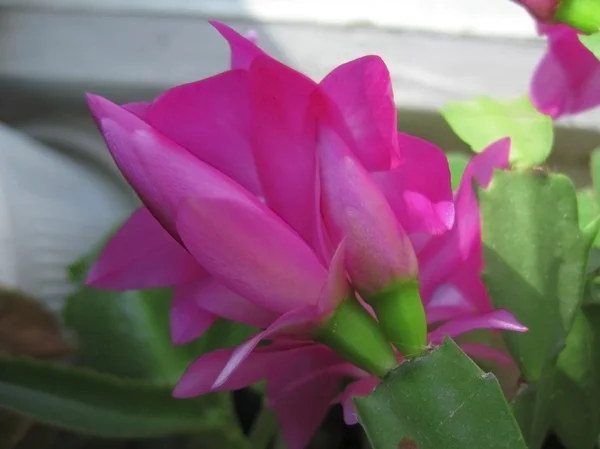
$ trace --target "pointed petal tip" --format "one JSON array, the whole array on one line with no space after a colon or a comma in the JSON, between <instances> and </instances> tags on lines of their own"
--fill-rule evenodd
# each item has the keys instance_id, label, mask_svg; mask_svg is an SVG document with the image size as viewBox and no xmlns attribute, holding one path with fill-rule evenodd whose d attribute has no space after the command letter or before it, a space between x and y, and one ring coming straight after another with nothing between
<instances>
[{"instance_id":1,"label":"pointed petal tip","mask_svg":"<svg viewBox=\"0 0 600 449\"><path fill-rule=\"evenodd\" d=\"M186 399L191 398L197 396L197 395L191 392L189 387L186 382L182 381L180 381L174 388L172 392L172 397L179 399Z\"/></svg>"}]
</instances>

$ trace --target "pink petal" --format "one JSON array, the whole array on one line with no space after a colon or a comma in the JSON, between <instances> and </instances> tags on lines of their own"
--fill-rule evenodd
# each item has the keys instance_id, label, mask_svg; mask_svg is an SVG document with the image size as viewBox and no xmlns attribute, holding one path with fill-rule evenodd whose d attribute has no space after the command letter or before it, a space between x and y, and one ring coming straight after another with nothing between
<instances>
[{"instance_id":1,"label":"pink petal","mask_svg":"<svg viewBox=\"0 0 600 449\"><path fill-rule=\"evenodd\" d=\"M317 126L317 153L319 157L320 176L322 191L322 207L326 225L334 242L345 238L346 254L346 266L353 284L361 294L368 293L378 293L393 282L403 278L416 276L417 267L416 259L410 241L398 224L395 217L386 200L366 171L349 150L348 144L336 130L335 115L326 110L327 105L315 105L320 109L321 119Z\"/></svg>"},{"instance_id":2,"label":"pink petal","mask_svg":"<svg viewBox=\"0 0 600 449\"><path fill-rule=\"evenodd\" d=\"M353 399L355 397L359 397L366 396L373 392L379 383L379 379L373 376L371 376L359 380L352 383L347 386L340 397L340 402L343 408L344 422L348 425L353 425L358 423L358 417L354 406Z\"/></svg>"},{"instance_id":3,"label":"pink petal","mask_svg":"<svg viewBox=\"0 0 600 449\"><path fill-rule=\"evenodd\" d=\"M222 201L209 198L196 198L189 201L181 208L177 221L177 228L186 246L198 261L217 279L233 291L264 308L281 313L306 305L316 305L326 278L326 271L310 248L277 217L264 207L256 207L237 201Z\"/></svg>"},{"instance_id":4,"label":"pink petal","mask_svg":"<svg viewBox=\"0 0 600 449\"><path fill-rule=\"evenodd\" d=\"M219 317L261 328L267 327L277 318L277 314L265 309L259 307L233 292L217 281L213 278L206 278L198 281L176 287L180 292L190 299L196 307L203 309L207 313L213 314Z\"/></svg>"},{"instance_id":5,"label":"pink petal","mask_svg":"<svg viewBox=\"0 0 600 449\"><path fill-rule=\"evenodd\" d=\"M326 93L336 104L340 110L356 143L356 157L368 171L390 170L392 158L397 158L398 146L396 138L397 128L397 117L389 71L382 59L376 56L367 56L338 66L319 84Z\"/></svg>"},{"instance_id":6,"label":"pink petal","mask_svg":"<svg viewBox=\"0 0 600 449\"><path fill-rule=\"evenodd\" d=\"M432 294L428 295L428 300L426 304L427 323L435 323L452 319L462 316L472 314L478 312L477 308L473 305L471 299L455 286L451 284L441 284L434 290Z\"/></svg>"},{"instance_id":7,"label":"pink petal","mask_svg":"<svg viewBox=\"0 0 600 449\"><path fill-rule=\"evenodd\" d=\"M171 338L174 344L184 344L192 341L199 337L216 321L217 317L213 314L199 307L195 302L195 298L191 295L185 284L175 287L170 310L170 322Z\"/></svg>"},{"instance_id":8,"label":"pink petal","mask_svg":"<svg viewBox=\"0 0 600 449\"><path fill-rule=\"evenodd\" d=\"M256 30L251 29L243 35L244 37L252 43L256 45L258 44L258 34L256 31Z\"/></svg>"},{"instance_id":9,"label":"pink petal","mask_svg":"<svg viewBox=\"0 0 600 449\"><path fill-rule=\"evenodd\" d=\"M521 332L529 330L517 321L515 317L507 310L497 309L484 314L469 316L452 320L440 326L434 331L430 333L429 338L435 344L439 343L446 336L455 337L474 330L481 329L488 329L507 330Z\"/></svg>"},{"instance_id":10,"label":"pink petal","mask_svg":"<svg viewBox=\"0 0 600 449\"><path fill-rule=\"evenodd\" d=\"M283 315L271 324L268 328L254 336L241 345L236 348L231 357L213 384L214 389L219 387L226 382L228 378L232 375L256 347L261 340L265 340L282 334L287 336L308 334L317 322L316 308L308 306L292 310Z\"/></svg>"},{"instance_id":11,"label":"pink petal","mask_svg":"<svg viewBox=\"0 0 600 449\"><path fill-rule=\"evenodd\" d=\"M306 383L275 398L269 398L269 405L274 411L278 419L288 449L304 449L310 441L323 421L329 409L332 400L335 396L342 378L338 375L320 377L311 382Z\"/></svg>"},{"instance_id":12,"label":"pink petal","mask_svg":"<svg viewBox=\"0 0 600 449\"><path fill-rule=\"evenodd\" d=\"M521 3L529 12L535 19L541 22L547 22L549 23L553 21L556 10L558 6L559 0L517 0L517 2Z\"/></svg>"},{"instance_id":13,"label":"pink petal","mask_svg":"<svg viewBox=\"0 0 600 449\"><path fill-rule=\"evenodd\" d=\"M596 106L600 104L600 61L578 40L578 31L564 26L558 27L549 27L552 31L546 30L549 34L548 49L536 69L531 81L530 94L533 104L542 112L557 118L562 115L578 113Z\"/></svg>"},{"instance_id":14,"label":"pink petal","mask_svg":"<svg viewBox=\"0 0 600 449\"><path fill-rule=\"evenodd\" d=\"M205 162L222 172L255 194L261 192L250 145L250 115L248 73L239 70L221 73L213 77L175 87L161 94L149 108L147 114L147 120L150 125L178 144L185 148Z\"/></svg>"},{"instance_id":15,"label":"pink petal","mask_svg":"<svg viewBox=\"0 0 600 449\"><path fill-rule=\"evenodd\" d=\"M301 74L267 56L260 56L255 58L250 68L251 96L251 142L259 177L267 204L288 223L314 248L320 247L317 231L318 223L318 213L316 177L316 160L314 150L314 122L309 116L307 109L309 96L317 85Z\"/></svg>"},{"instance_id":16,"label":"pink petal","mask_svg":"<svg viewBox=\"0 0 600 449\"><path fill-rule=\"evenodd\" d=\"M511 366L515 365L513 359L507 354L499 350L482 344L474 343L462 343L460 346L463 351L472 358L487 360L498 364Z\"/></svg>"},{"instance_id":17,"label":"pink petal","mask_svg":"<svg viewBox=\"0 0 600 449\"><path fill-rule=\"evenodd\" d=\"M447 274L444 282L436 285L432 291L423 289L426 293L427 301L425 302L427 314L429 321L435 317L439 319L450 319L461 313L483 313L491 311L492 307L486 288L481 278L481 269L477 258L470 257L465 260L456 264Z\"/></svg>"},{"instance_id":18,"label":"pink petal","mask_svg":"<svg viewBox=\"0 0 600 449\"><path fill-rule=\"evenodd\" d=\"M507 168L510 148L510 139L502 139L494 143L471 159L464 173L455 195L455 219L453 228L443 235L434 237L430 242L418 255L424 302L427 304L436 289L442 284L460 284L456 287L462 290L466 297L471 298L470 293L475 292L478 296L469 300L474 306L483 307L489 302L485 293L481 294L479 275L483 267L483 259L481 241L481 229L479 207L473 187L474 179L483 187L487 187L495 169Z\"/></svg>"},{"instance_id":19,"label":"pink petal","mask_svg":"<svg viewBox=\"0 0 600 449\"><path fill-rule=\"evenodd\" d=\"M449 166L445 154L436 146L422 139L402 133L396 133L400 150L400 161L398 166L392 170L375 173L373 177L385 195L397 218L407 233L412 234L438 235L444 233L452 227L454 220L454 209Z\"/></svg>"},{"instance_id":20,"label":"pink petal","mask_svg":"<svg viewBox=\"0 0 600 449\"><path fill-rule=\"evenodd\" d=\"M223 23L216 21L210 21L211 25L228 41L231 49L231 69L239 69L248 70L254 58L260 55L266 55L256 44L251 38L244 37Z\"/></svg>"},{"instance_id":21,"label":"pink petal","mask_svg":"<svg viewBox=\"0 0 600 449\"><path fill-rule=\"evenodd\" d=\"M131 103L125 104L121 106L126 110L132 113L141 119L146 121L146 115L151 103L145 102L135 102Z\"/></svg>"},{"instance_id":22,"label":"pink petal","mask_svg":"<svg viewBox=\"0 0 600 449\"><path fill-rule=\"evenodd\" d=\"M174 390L173 395L179 398L187 398L202 395L213 391L236 390L254 384L267 376L268 372L279 363L285 351L272 350L268 347L261 347L252 352L245 360L242 366L238 369L218 388L212 388L215 380L231 358L235 349L222 349L203 355L189 366Z\"/></svg>"},{"instance_id":23,"label":"pink petal","mask_svg":"<svg viewBox=\"0 0 600 449\"><path fill-rule=\"evenodd\" d=\"M345 253L345 245L343 240L338 247L330 263L329 269L326 280L320 295L317 306L319 314L324 316L333 312L343 300L347 299L351 294L351 288L347 278L344 265Z\"/></svg>"},{"instance_id":24,"label":"pink petal","mask_svg":"<svg viewBox=\"0 0 600 449\"><path fill-rule=\"evenodd\" d=\"M321 378L330 376L347 377L351 378L364 375L364 372L355 366L346 362L330 349L324 345L314 344L300 355L295 353L283 360L279 368L270 373L266 391L269 401L277 400L280 396L284 396L296 389Z\"/></svg>"},{"instance_id":25,"label":"pink petal","mask_svg":"<svg viewBox=\"0 0 600 449\"><path fill-rule=\"evenodd\" d=\"M185 249L166 232L145 207L137 209L111 239L103 250L87 275L86 284L93 287L112 290L123 290L146 289L169 286L205 277L206 273L203 269Z\"/></svg>"},{"instance_id":26,"label":"pink petal","mask_svg":"<svg viewBox=\"0 0 600 449\"><path fill-rule=\"evenodd\" d=\"M191 197L200 196L234 198L254 204L258 202L255 197L229 178L205 163L155 130L144 121L111 102L98 96L88 95L88 102L91 110L115 161L125 177L157 220L169 231L174 238L179 239L175 227L174 220L181 201Z\"/></svg>"}]
</instances>

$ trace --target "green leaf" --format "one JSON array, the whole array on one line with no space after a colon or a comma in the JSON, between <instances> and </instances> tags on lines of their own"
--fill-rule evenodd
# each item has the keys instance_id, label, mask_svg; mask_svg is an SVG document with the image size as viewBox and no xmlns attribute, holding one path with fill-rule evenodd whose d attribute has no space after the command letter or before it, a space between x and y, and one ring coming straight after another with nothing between
<instances>
[{"instance_id":1,"label":"green leaf","mask_svg":"<svg viewBox=\"0 0 600 449\"><path fill-rule=\"evenodd\" d=\"M485 264L484 279L494 307L509 309L530 331L523 333L504 333L505 339L525 379L530 382L538 380L549 361L553 365L564 344L575 315L582 301L586 266L592 241L597 233L599 221L593 222L591 228L580 232L575 189L572 183L566 176L546 173L538 170L497 171L488 189L479 191Z\"/></svg>"},{"instance_id":2,"label":"green leaf","mask_svg":"<svg viewBox=\"0 0 600 449\"><path fill-rule=\"evenodd\" d=\"M566 449L594 449L600 429L600 304L585 304L575 319L573 327L567 339L566 347L559 355L558 364L552 408L553 414L552 427Z\"/></svg>"},{"instance_id":3,"label":"green leaf","mask_svg":"<svg viewBox=\"0 0 600 449\"><path fill-rule=\"evenodd\" d=\"M81 433L111 438L147 437L185 433L201 433L218 441L217 447L244 447L244 437L233 423L235 419L225 395L210 395L186 400L172 398L170 388L132 380L125 380L109 375L95 373L87 369L67 367L33 360L0 357L0 407L16 412L41 422ZM222 426L227 422L227 430Z\"/></svg>"},{"instance_id":4,"label":"green leaf","mask_svg":"<svg viewBox=\"0 0 600 449\"><path fill-rule=\"evenodd\" d=\"M592 180L593 188L593 192L592 196L594 197L596 203L597 209L600 207L600 149L597 149L592 152L590 160L590 169Z\"/></svg>"},{"instance_id":5,"label":"green leaf","mask_svg":"<svg viewBox=\"0 0 600 449\"><path fill-rule=\"evenodd\" d=\"M578 219L580 226L582 229L594 222L599 216L598 210L598 206L594 197L594 192L589 188L585 188L577 191L577 197ZM600 248L600 235L597 235L593 245Z\"/></svg>"},{"instance_id":6,"label":"green leaf","mask_svg":"<svg viewBox=\"0 0 600 449\"><path fill-rule=\"evenodd\" d=\"M243 325L222 320L216 323L197 341L183 346L175 346L171 343L169 328L169 314L171 291L167 289L121 292L102 291L82 286L88 270L95 259L97 250L70 267L71 279L80 287L68 300L64 313L66 324L77 333L78 341L77 359L80 364L95 370L125 377L149 380L174 385L191 362L200 355L215 349L237 345L247 337L252 329Z\"/></svg>"},{"instance_id":7,"label":"green leaf","mask_svg":"<svg viewBox=\"0 0 600 449\"><path fill-rule=\"evenodd\" d=\"M533 415L521 424L530 449L540 448L550 423L550 403L555 372L555 364L583 298L585 273L591 245L598 229L599 221L595 221L582 232L579 226L576 193L572 182L565 176L546 173L540 170L520 170L496 173L488 189L479 191L484 249L485 270L483 276L494 307L509 309L530 330L525 333L504 332L504 338L521 372L523 379L535 386L536 394L532 405Z\"/></svg>"},{"instance_id":8,"label":"green leaf","mask_svg":"<svg viewBox=\"0 0 600 449\"><path fill-rule=\"evenodd\" d=\"M370 396L355 399L356 408L361 422L374 449L398 449L403 441L408 448L410 442L420 449L484 448L489 449L526 449L522 436L496 379L480 370L450 339L446 339L442 345L426 355L406 361L388 375Z\"/></svg>"},{"instance_id":9,"label":"green leaf","mask_svg":"<svg viewBox=\"0 0 600 449\"><path fill-rule=\"evenodd\" d=\"M453 152L447 153L447 157L451 174L452 185L453 191L457 188L460 183L463 174L469 162L470 157L463 153Z\"/></svg>"},{"instance_id":10,"label":"green leaf","mask_svg":"<svg viewBox=\"0 0 600 449\"><path fill-rule=\"evenodd\" d=\"M531 166L541 164L549 157L553 143L553 124L551 118L537 111L526 95L516 99L506 100L496 99L489 97L479 97L469 101L448 103L441 111L442 115L457 135L471 147L474 152L479 153L490 144L504 137L511 137L511 143L510 162L517 166Z\"/></svg>"},{"instance_id":11,"label":"green leaf","mask_svg":"<svg viewBox=\"0 0 600 449\"><path fill-rule=\"evenodd\" d=\"M589 35L579 34L579 39L584 46L593 53L596 58L600 60L600 33L596 33Z\"/></svg>"}]
</instances>

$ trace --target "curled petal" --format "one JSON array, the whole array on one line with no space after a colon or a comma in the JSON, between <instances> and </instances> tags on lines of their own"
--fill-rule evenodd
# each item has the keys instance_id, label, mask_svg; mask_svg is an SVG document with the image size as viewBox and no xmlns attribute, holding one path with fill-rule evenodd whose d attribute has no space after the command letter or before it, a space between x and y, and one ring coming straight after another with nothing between
<instances>
[{"instance_id":1,"label":"curled petal","mask_svg":"<svg viewBox=\"0 0 600 449\"><path fill-rule=\"evenodd\" d=\"M283 351L273 350L268 347L262 347L251 353L244 361L243 365L236 370L226 381L217 388L213 388L216 379L231 358L234 349L224 349L215 351L202 356L190 365L175 388L173 395L179 398L187 398L202 395L214 391L234 390L243 388L256 383L267 376L270 369L280 363Z\"/></svg>"},{"instance_id":2,"label":"curled petal","mask_svg":"<svg viewBox=\"0 0 600 449\"><path fill-rule=\"evenodd\" d=\"M354 382L348 385L340 396L339 400L343 408L344 422L348 425L353 425L358 423L358 417L354 406L353 399L355 397L359 397L366 396L373 392L380 381L376 376L370 376Z\"/></svg>"},{"instance_id":3,"label":"curled petal","mask_svg":"<svg viewBox=\"0 0 600 449\"><path fill-rule=\"evenodd\" d=\"M145 207L137 209L111 239L103 250L87 275L86 284L93 287L112 290L122 290L145 289L169 286L205 277L207 273L182 246L166 232Z\"/></svg>"},{"instance_id":4,"label":"curled petal","mask_svg":"<svg viewBox=\"0 0 600 449\"><path fill-rule=\"evenodd\" d=\"M260 194L260 187L250 144L250 114L248 74L244 71L239 70L225 72L209 78L172 88L160 95L148 109L146 119L151 126L207 163L225 174L253 193Z\"/></svg>"},{"instance_id":5,"label":"curled petal","mask_svg":"<svg viewBox=\"0 0 600 449\"><path fill-rule=\"evenodd\" d=\"M430 333L430 340L435 344L440 343L445 335L453 338L473 330L482 329L505 330L521 332L526 332L528 328L519 323L511 313L505 310L499 309L480 315L468 316L454 319L438 327L434 332Z\"/></svg>"},{"instance_id":6,"label":"curled petal","mask_svg":"<svg viewBox=\"0 0 600 449\"><path fill-rule=\"evenodd\" d=\"M254 58L260 55L266 55L256 44L255 40L241 35L223 23L216 21L210 21L211 25L228 41L231 51L231 69L237 69L248 70Z\"/></svg>"},{"instance_id":7,"label":"curled petal","mask_svg":"<svg viewBox=\"0 0 600 449\"><path fill-rule=\"evenodd\" d=\"M398 144L396 139L397 127L397 116L389 71L382 59L376 56L366 56L339 66L325 77L319 85L337 105L356 143L356 157L368 171L389 170L393 159L398 159Z\"/></svg>"},{"instance_id":8,"label":"curled petal","mask_svg":"<svg viewBox=\"0 0 600 449\"><path fill-rule=\"evenodd\" d=\"M236 201L225 201L198 197L185 203L180 210L177 221L177 229L187 248L202 265L217 279L234 292L263 308L282 313L306 305L316 305L326 278L326 271L310 248L276 216L262 205L251 205Z\"/></svg>"},{"instance_id":9,"label":"curled petal","mask_svg":"<svg viewBox=\"0 0 600 449\"><path fill-rule=\"evenodd\" d=\"M293 310L283 315L270 325L268 328L252 337L234 350L229 360L220 373L213 385L213 389L218 389L222 384L226 383L229 378L255 349L260 341L272 338L278 335L283 335L287 336L294 335L308 335L317 321L316 308L310 306Z\"/></svg>"},{"instance_id":10,"label":"curled petal","mask_svg":"<svg viewBox=\"0 0 600 449\"><path fill-rule=\"evenodd\" d=\"M194 340L202 335L216 320L217 316L201 308L196 304L195 299L190 293L185 284L175 287L171 304L170 313L170 323L171 337L174 344L185 344Z\"/></svg>"}]
</instances>

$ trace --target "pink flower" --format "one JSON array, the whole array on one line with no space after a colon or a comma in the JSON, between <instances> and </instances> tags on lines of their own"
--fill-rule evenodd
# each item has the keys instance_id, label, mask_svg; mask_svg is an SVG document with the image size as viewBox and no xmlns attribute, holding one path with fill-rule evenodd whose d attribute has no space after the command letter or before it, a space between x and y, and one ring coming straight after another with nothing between
<instances>
[{"instance_id":1,"label":"pink flower","mask_svg":"<svg viewBox=\"0 0 600 449\"><path fill-rule=\"evenodd\" d=\"M325 346L301 341L279 341L255 351L227 382L215 388L214 381L234 350L223 350L200 357L187 371L176 390L177 397L188 397L218 390L237 389L266 378L268 404L276 413L288 445L292 449L302 449L308 443L332 404L342 403L346 424L357 423L352 397L369 394L378 384L380 380L342 359ZM472 159L455 194L456 216L450 231L433 238L426 250L419 253L421 262L437 276L424 279L426 310L431 323L436 325L429 335L429 342L439 344L445 336L456 337L476 329L503 329L515 331L526 331L506 310L493 310L479 277L482 267L479 211L472 185L473 180L483 186L488 186L494 169L508 167L509 142L505 138ZM506 354L480 344L462 344L463 350L475 358L483 358L499 363L508 364L513 363ZM349 379L353 380L341 393L339 388L343 381ZM437 252L430 251L431 245L436 246Z\"/></svg>"},{"instance_id":2,"label":"pink flower","mask_svg":"<svg viewBox=\"0 0 600 449\"><path fill-rule=\"evenodd\" d=\"M418 278L429 321L441 324L428 337L435 344L445 335L456 336L477 328L524 330L507 311L492 310L479 276L483 267L478 207L470 184L473 179L486 186L494 168L507 166L508 141L501 141L473 159L454 198L446 158L438 148L418 138L398 133L389 73L380 58L369 56L339 66L318 84L268 56L253 43L220 23L213 24L232 46L232 69L207 79L172 88L151 102L119 106L94 95L87 96L92 113L120 170L144 203L110 241L88 276L88 285L119 290L174 286L171 322L174 342L181 343L198 337L219 316L263 329L239 347L206 354L192 364L175 390L176 396L187 397L212 391L238 389L267 377L269 402L277 413L291 448L300 449L307 443L337 393L342 376L360 379L349 391L359 394L377 383L366 371L382 376L396 363L396 356L371 316L354 298L354 289L366 300L391 286ZM351 328L344 326L340 314L353 321ZM262 339L272 342L267 346L257 346Z\"/></svg>"},{"instance_id":3,"label":"pink flower","mask_svg":"<svg viewBox=\"0 0 600 449\"><path fill-rule=\"evenodd\" d=\"M544 23L552 23L557 9L559 5L559 0L513 0L519 3L529 11L532 16L536 18L539 22Z\"/></svg>"},{"instance_id":4,"label":"pink flower","mask_svg":"<svg viewBox=\"0 0 600 449\"><path fill-rule=\"evenodd\" d=\"M556 119L564 115L575 114L600 105L600 61L580 41L576 30L566 25L539 25L540 32L547 36L548 49L534 72L530 89L530 96L533 104L541 112L549 115Z\"/></svg>"},{"instance_id":5,"label":"pink flower","mask_svg":"<svg viewBox=\"0 0 600 449\"><path fill-rule=\"evenodd\" d=\"M232 319L265 329L236 350L214 385L223 383L252 352L262 339L273 339L281 335L319 339L369 371L383 375L396 364L393 352L372 317L356 303L346 277L347 268L356 286L371 279L362 271L373 270L373 262L396 277L414 276L416 265L410 244L381 193L370 183L367 171L357 161L354 165L352 190L347 190L362 231L329 240L321 215L319 166L332 176L331 189L349 187L338 181L347 165L334 166L347 149L345 143L335 144L320 136L344 136L366 161L377 168L392 164L383 129L371 125L384 112L395 127L395 113L386 69L379 58L362 58L331 73L331 98L323 87L264 54L254 44L223 25L214 24L233 46L232 63L240 67L204 80L170 89L151 103L119 106L91 94L87 98L95 119L119 168L145 204L113 238L88 276L88 283L99 287L123 289L175 285L171 326L175 342L184 342L201 334L217 317ZM338 310L343 307L346 321L350 313L353 326L366 326L362 333L341 326ZM352 85L349 76L359 85L344 91L339 103L334 103L339 85ZM367 123L348 130L346 123L354 114ZM360 250L368 256L376 249L381 257L362 260ZM323 147L336 151L333 157L325 157ZM377 209L370 208L377 194L380 198ZM366 93L358 88L371 80ZM367 154L366 145L378 150ZM394 259L393 270L386 267ZM324 106L331 101L333 109Z\"/></svg>"}]
</instances>

